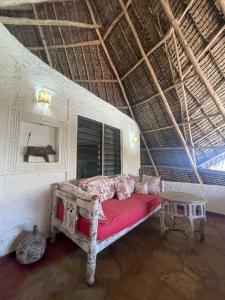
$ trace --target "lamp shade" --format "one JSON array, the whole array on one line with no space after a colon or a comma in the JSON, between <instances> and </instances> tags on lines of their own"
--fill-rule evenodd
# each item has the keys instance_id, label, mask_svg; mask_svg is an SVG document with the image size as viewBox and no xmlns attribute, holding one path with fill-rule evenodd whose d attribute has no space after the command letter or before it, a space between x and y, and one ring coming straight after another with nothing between
<instances>
[{"instance_id":1,"label":"lamp shade","mask_svg":"<svg viewBox=\"0 0 225 300\"><path fill-rule=\"evenodd\" d=\"M138 137L136 136L132 136L131 139L131 143L137 143L138 141Z\"/></svg>"},{"instance_id":2,"label":"lamp shade","mask_svg":"<svg viewBox=\"0 0 225 300\"><path fill-rule=\"evenodd\" d=\"M50 105L51 103L52 96L51 93L47 92L49 91L44 90L40 90L40 91L38 95L38 103L44 105Z\"/></svg>"}]
</instances>

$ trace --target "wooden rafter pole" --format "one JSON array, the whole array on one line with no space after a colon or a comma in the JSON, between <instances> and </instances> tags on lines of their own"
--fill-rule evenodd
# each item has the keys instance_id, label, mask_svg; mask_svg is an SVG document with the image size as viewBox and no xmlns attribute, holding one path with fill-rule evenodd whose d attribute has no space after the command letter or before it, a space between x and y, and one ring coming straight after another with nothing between
<instances>
[{"instance_id":1,"label":"wooden rafter pole","mask_svg":"<svg viewBox=\"0 0 225 300\"><path fill-rule=\"evenodd\" d=\"M207 91L210 96L214 101L217 107L225 119L225 109L221 101L217 95L216 94L212 86L202 70L192 50L188 44L181 30L179 25L174 16L168 4L165 0L160 0L160 2L166 15L174 30L188 58L192 64L201 81L205 87Z\"/></svg>"},{"instance_id":2,"label":"wooden rafter pole","mask_svg":"<svg viewBox=\"0 0 225 300\"><path fill-rule=\"evenodd\" d=\"M203 120L213 118L220 116L222 115L220 113L216 113L214 114L213 114L197 118L193 119L190 119L189 122L185 121L181 123L178 124L178 126L183 126L183 124L192 123L196 123ZM161 131L170 129L174 128L174 125L170 125L168 126L167 126L159 128L152 129L143 131L143 133L152 133Z\"/></svg>"},{"instance_id":3,"label":"wooden rafter pole","mask_svg":"<svg viewBox=\"0 0 225 300\"><path fill-rule=\"evenodd\" d=\"M135 108L141 106L146 103L148 103L148 102L156 97L160 96L160 92L156 93L148 98L137 103L133 105L132 104L132 108ZM177 80L175 83L168 87L164 89L163 90L164 94L165 93L176 88L176 86L182 85L180 84L183 82L181 80ZM184 82L185 82L196 77L197 76L192 76L188 77L184 80L183 81Z\"/></svg>"},{"instance_id":4,"label":"wooden rafter pole","mask_svg":"<svg viewBox=\"0 0 225 300\"><path fill-rule=\"evenodd\" d=\"M187 125L189 140L190 144L192 148L191 153L192 151L192 157L195 164L196 166L196 160L195 156L194 145L192 136L190 120L188 108L187 101L187 97L184 84L183 81L183 75L181 66L180 57L177 45L176 38L174 31L172 32L173 42L174 44L177 61L178 67L178 72L180 77L181 83L181 88L183 96L183 100L184 104L185 113L187 121ZM185 123L184 125L184 132L185 130Z\"/></svg>"},{"instance_id":5,"label":"wooden rafter pole","mask_svg":"<svg viewBox=\"0 0 225 300\"><path fill-rule=\"evenodd\" d=\"M225 151L223 151L223 152L218 154L212 158L207 159L202 163L197 166L199 167L203 167L208 165L211 161L215 161L216 160L222 156L225 156Z\"/></svg>"},{"instance_id":6,"label":"wooden rafter pole","mask_svg":"<svg viewBox=\"0 0 225 300\"><path fill-rule=\"evenodd\" d=\"M220 35L221 34L223 33L225 29L225 24L223 27L219 29L209 42L201 51L197 57L196 57L198 61L201 59L206 52ZM185 82L192 78L193 78L193 76L187 77L188 74L193 67L193 65L191 65L184 71L183 76L183 82ZM149 98L138 103L132 106L132 107L136 107L148 102L155 97L159 96L159 93L157 93ZM181 81L177 81L174 85L165 89L164 92L166 92L174 88L176 88L177 85L181 84ZM205 105L205 101L202 105L203 106ZM121 79L124 78L123 76ZM197 112L199 109L198 107ZM163 42L165 42L164 40Z\"/></svg>"},{"instance_id":7,"label":"wooden rafter pole","mask_svg":"<svg viewBox=\"0 0 225 300\"><path fill-rule=\"evenodd\" d=\"M96 32L100 41L105 54L110 65L114 73L119 85L125 101L128 107L130 113L133 119L136 121L133 111L130 104L124 88L121 81L118 73L112 61L104 41L100 32L98 28L96 28ZM155 164L152 156L149 150L147 143L143 134L140 128L139 128L142 141L143 141L144 146L146 149L148 156L156 174L158 177L159 173L158 170ZM93 24L96 24L96 20L91 6L89 2L89 0L86 0L86 2Z\"/></svg>"},{"instance_id":8,"label":"wooden rafter pole","mask_svg":"<svg viewBox=\"0 0 225 300\"><path fill-rule=\"evenodd\" d=\"M196 146L195 149L198 150L223 150L225 149L225 145L217 146L213 146L213 145L211 146ZM184 151L184 148L182 147L154 147L152 148L148 148L152 151L169 150L180 150ZM147 149L142 149L140 150L144 151ZM191 149L193 148L191 147L187 147Z\"/></svg>"},{"instance_id":9,"label":"wooden rafter pole","mask_svg":"<svg viewBox=\"0 0 225 300\"><path fill-rule=\"evenodd\" d=\"M103 37L104 42L108 36L116 25L122 18L124 15L124 14L122 11L113 21L107 30ZM132 0L128 0L128 2L126 3L126 7L127 9L130 5Z\"/></svg>"},{"instance_id":10,"label":"wooden rafter pole","mask_svg":"<svg viewBox=\"0 0 225 300\"><path fill-rule=\"evenodd\" d=\"M17 6L27 4L46 3L49 2L53 3L51 2L59 2L70 1L68 0L53 0L55 1L51 0L0 0L0 8L6 8L12 6Z\"/></svg>"},{"instance_id":11,"label":"wooden rafter pole","mask_svg":"<svg viewBox=\"0 0 225 300\"><path fill-rule=\"evenodd\" d=\"M82 47L91 46L99 45L100 43L100 41L98 40L92 40L88 41L80 42L67 44L51 45L47 45L47 48L50 49L61 49ZM44 47L40 46L33 46L35 47L29 46L31 47L27 47L29 50L33 51L37 51L44 50Z\"/></svg>"},{"instance_id":12,"label":"wooden rafter pole","mask_svg":"<svg viewBox=\"0 0 225 300\"><path fill-rule=\"evenodd\" d=\"M206 138L210 135L217 131L218 130L224 127L225 129L225 124L221 124L223 125L218 126L214 129L207 133L201 137L199 139L195 140L195 144L200 142Z\"/></svg>"},{"instance_id":13,"label":"wooden rafter pole","mask_svg":"<svg viewBox=\"0 0 225 300\"><path fill-rule=\"evenodd\" d=\"M4 24L13 25L23 25L28 26L26 25L39 26L67 26L83 28L90 29L95 29L100 27L100 25L96 24L89 24L72 21L67 20L63 20L43 19L38 19L38 20L26 18L16 18L12 17L0 16L0 23Z\"/></svg>"},{"instance_id":14,"label":"wooden rafter pole","mask_svg":"<svg viewBox=\"0 0 225 300\"><path fill-rule=\"evenodd\" d=\"M139 38L135 28L132 21L131 20L124 4L122 0L118 0L125 14L126 19L133 34L139 49L141 53L146 64L150 74L158 91L163 102L167 112L174 126L177 133L186 152L189 159L191 165L199 182L199 183L203 183L201 178L199 174L188 147L186 143L179 127L174 117L165 95L160 85L155 73L145 52Z\"/></svg>"},{"instance_id":15,"label":"wooden rafter pole","mask_svg":"<svg viewBox=\"0 0 225 300\"><path fill-rule=\"evenodd\" d=\"M171 35L172 33L172 28L170 28L163 38L152 48L145 54L148 56L158 49L158 48L166 42ZM145 60L142 57L128 72L124 74L121 78L122 81L133 71ZM193 4L195 0L191 0L182 14L179 19L178 22L181 22L189 9Z\"/></svg>"},{"instance_id":16,"label":"wooden rafter pole","mask_svg":"<svg viewBox=\"0 0 225 300\"><path fill-rule=\"evenodd\" d=\"M223 0L217 0L218 3L225 17L225 1Z\"/></svg>"},{"instance_id":17,"label":"wooden rafter pole","mask_svg":"<svg viewBox=\"0 0 225 300\"><path fill-rule=\"evenodd\" d=\"M45 52L48 63L52 68L53 66L52 61L50 55L44 35L42 29L40 25L38 25L38 28L40 36L43 46L43 48ZM38 16L37 11L34 4L32 4L32 7L35 19L38 20Z\"/></svg>"},{"instance_id":18,"label":"wooden rafter pole","mask_svg":"<svg viewBox=\"0 0 225 300\"><path fill-rule=\"evenodd\" d=\"M74 79L75 82L79 82L90 83L115 83L119 82L115 79Z\"/></svg>"},{"instance_id":19,"label":"wooden rafter pole","mask_svg":"<svg viewBox=\"0 0 225 300\"><path fill-rule=\"evenodd\" d=\"M223 25L215 34L210 40L208 43L204 48L200 50L200 52L196 57L197 60L199 61L208 50L213 44L219 36L223 33L225 29L225 25ZM193 67L192 63L191 65L187 67L187 68L184 72L183 77L185 78L189 73Z\"/></svg>"}]
</instances>

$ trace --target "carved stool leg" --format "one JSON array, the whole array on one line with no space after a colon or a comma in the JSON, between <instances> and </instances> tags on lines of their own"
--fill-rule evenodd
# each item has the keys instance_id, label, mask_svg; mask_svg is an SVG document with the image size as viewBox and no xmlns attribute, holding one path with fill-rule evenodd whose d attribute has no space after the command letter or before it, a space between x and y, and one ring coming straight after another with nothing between
<instances>
[{"instance_id":1,"label":"carved stool leg","mask_svg":"<svg viewBox=\"0 0 225 300\"><path fill-rule=\"evenodd\" d=\"M50 230L50 243L53 243L51 244L55 243L56 235L59 231L58 230L55 226L51 225Z\"/></svg>"},{"instance_id":2,"label":"carved stool leg","mask_svg":"<svg viewBox=\"0 0 225 300\"><path fill-rule=\"evenodd\" d=\"M161 235L163 236L165 233L165 204L163 201L161 205L160 217L160 221Z\"/></svg>"},{"instance_id":3,"label":"carved stool leg","mask_svg":"<svg viewBox=\"0 0 225 300\"><path fill-rule=\"evenodd\" d=\"M189 240L190 250L194 249L193 248L194 236L194 222L192 218L193 217L190 217L188 218L190 226L189 235Z\"/></svg>"},{"instance_id":4,"label":"carved stool leg","mask_svg":"<svg viewBox=\"0 0 225 300\"><path fill-rule=\"evenodd\" d=\"M90 251L87 256L87 282L88 286L92 286L95 282L95 278L96 262L97 254L94 250L90 250Z\"/></svg>"},{"instance_id":5,"label":"carved stool leg","mask_svg":"<svg viewBox=\"0 0 225 300\"><path fill-rule=\"evenodd\" d=\"M205 218L201 218L200 221L200 240L201 242L205 241L205 233L204 229L205 225Z\"/></svg>"}]
</instances>

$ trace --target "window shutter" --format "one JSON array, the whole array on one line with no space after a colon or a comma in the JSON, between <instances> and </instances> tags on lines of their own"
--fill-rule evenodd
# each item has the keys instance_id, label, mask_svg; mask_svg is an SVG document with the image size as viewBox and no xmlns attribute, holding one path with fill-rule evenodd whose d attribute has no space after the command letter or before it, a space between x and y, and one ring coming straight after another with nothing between
<instances>
[{"instance_id":1,"label":"window shutter","mask_svg":"<svg viewBox=\"0 0 225 300\"><path fill-rule=\"evenodd\" d=\"M120 134L120 130L107 125L104 125L104 165L103 163L104 169L104 175L111 175L120 174L121 172L121 151Z\"/></svg>"}]
</instances>

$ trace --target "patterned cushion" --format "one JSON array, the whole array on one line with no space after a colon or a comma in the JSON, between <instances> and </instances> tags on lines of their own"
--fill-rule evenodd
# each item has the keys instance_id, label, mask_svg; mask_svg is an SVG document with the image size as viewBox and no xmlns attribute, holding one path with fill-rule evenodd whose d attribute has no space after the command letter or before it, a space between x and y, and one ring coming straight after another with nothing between
<instances>
[{"instance_id":1,"label":"patterned cushion","mask_svg":"<svg viewBox=\"0 0 225 300\"><path fill-rule=\"evenodd\" d=\"M116 195L119 200L123 200L129 198L131 195L130 191L130 187L127 181L119 181L121 182L117 182L115 186L116 191Z\"/></svg>"},{"instance_id":2,"label":"patterned cushion","mask_svg":"<svg viewBox=\"0 0 225 300\"><path fill-rule=\"evenodd\" d=\"M145 183L149 184L148 185L148 191L149 195L151 193L159 193L160 191L160 185L161 177L159 176L149 176L143 175L142 177L142 181L140 182Z\"/></svg>"},{"instance_id":3,"label":"patterned cushion","mask_svg":"<svg viewBox=\"0 0 225 300\"><path fill-rule=\"evenodd\" d=\"M79 184L80 188L85 191L93 195L98 195L101 201L102 202L109 199L113 198L115 194L115 189L112 181L105 176L97 176L93 177L81 180Z\"/></svg>"},{"instance_id":4,"label":"patterned cushion","mask_svg":"<svg viewBox=\"0 0 225 300\"><path fill-rule=\"evenodd\" d=\"M134 192L135 181L131 176L122 174L120 175L118 175L112 178L113 181L115 186L119 183L122 182L126 182L126 183L128 186L129 192L130 194Z\"/></svg>"},{"instance_id":5,"label":"patterned cushion","mask_svg":"<svg viewBox=\"0 0 225 300\"><path fill-rule=\"evenodd\" d=\"M71 193L75 196L79 198L81 198L87 201L91 201L92 199L91 195L80 188L68 182L66 182L60 184L60 189L66 192ZM84 208L80 208L79 212L81 216L82 216L88 219L91 219L91 213L85 209ZM101 220L106 220L105 214L104 214L101 203L99 205L98 218Z\"/></svg>"},{"instance_id":6,"label":"patterned cushion","mask_svg":"<svg viewBox=\"0 0 225 300\"><path fill-rule=\"evenodd\" d=\"M141 182L141 177L139 176L129 175L130 177L134 179L135 183L140 182Z\"/></svg>"},{"instance_id":7,"label":"patterned cushion","mask_svg":"<svg viewBox=\"0 0 225 300\"><path fill-rule=\"evenodd\" d=\"M148 194L148 184L146 183L137 182L136 184L135 182L135 193L144 194Z\"/></svg>"}]
</instances>

